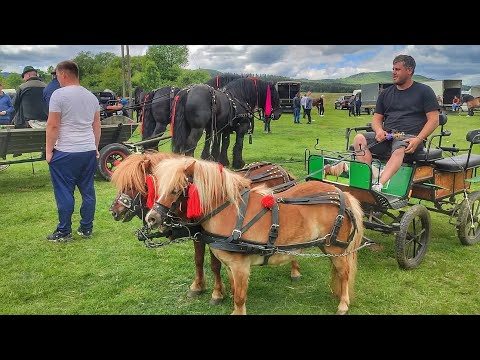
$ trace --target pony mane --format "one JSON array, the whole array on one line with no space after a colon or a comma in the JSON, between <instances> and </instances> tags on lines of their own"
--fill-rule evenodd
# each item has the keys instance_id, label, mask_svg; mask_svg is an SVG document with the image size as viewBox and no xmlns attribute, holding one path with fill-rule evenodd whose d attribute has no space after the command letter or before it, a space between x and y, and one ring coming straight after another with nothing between
<instances>
[{"instance_id":1,"label":"pony mane","mask_svg":"<svg viewBox=\"0 0 480 360\"><path fill-rule=\"evenodd\" d=\"M242 188L250 188L251 181L243 176L223 167L219 164L215 162L203 160L199 160L189 157L167 159L159 163L154 169L153 173L157 178L159 186L158 193L160 199L167 197L173 192L179 192L185 190L188 185L188 180L185 172L186 168L194 162L193 183L198 189L202 213L206 214L209 213L220 204L226 201L230 201L238 209L238 204L241 199L239 195Z\"/></svg>"},{"instance_id":2,"label":"pony mane","mask_svg":"<svg viewBox=\"0 0 480 360\"><path fill-rule=\"evenodd\" d=\"M227 73L213 77L204 84L206 84L216 89L222 88L223 87L230 82L237 79L242 78L242 76L237 74Z\"/></svg>"},{"instance_id":3,"label":"pony mane","mask_svg":"<svg viewBox=\"0 0 480 360\"><path fill-rule=\"evenodd\" d=\"M222 91L227 91L232 94L235 98L248 102L253 109L258 99L258 108L264 109L266 100L267 86L270 86L272 108L280 108L280 100L278 92L273 84L257 78L241 78L230 82L222 88Z\"/></svg>"},{"instance_id":4,"label":"pony mane","mask_svg":"<svg viewBox=\"0 0 480 360\"><path fill-rule=\"evenodd\" d=\"M116 187L118 191L124 192L131 190L141 193L143 196L147 196L146 181L146 175L152 173L152 170L157 164L166 159L174 157L178 157L178 155L169 153L149 152L142 154L131 154L117 166L111 177L111 181Z\"/></svg>"}]
</instances>

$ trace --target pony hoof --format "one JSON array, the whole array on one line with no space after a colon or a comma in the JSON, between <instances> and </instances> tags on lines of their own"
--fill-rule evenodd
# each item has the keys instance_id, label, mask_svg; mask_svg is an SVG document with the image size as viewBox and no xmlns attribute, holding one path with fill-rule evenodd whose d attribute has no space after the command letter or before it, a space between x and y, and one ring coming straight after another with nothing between
<instances>
[{"instance_id":1,"label":"pony hoof","mask_svg":"<svg viewBox=\"0 0 480 360\"><path fill-rule=\"evenodd\" d=\"M189 290L188 294L186 295L190 298L192 298L200 296L202 293L203 295L204 290Z\"/></svg>"},{"instance_id":2,"label":"pony hoof","mask_svg":"<svg viewBox=\"0 0 480 360\"><path fill-rule=\"evenodd\" d=\"M224 298L219 298L217 299L211 298L209 302L210 305L220 305L222 303L223 299Z\"/></svg>"},{"instance_id":3,"label":"pony hoof","mask_svg":"<svg viewBox=\"0 0 480 360\"><path fill-rule=\"evenodd\" d=\"M301 280L301 276L297 276L295 277L291 277L291 281L294 282L299 282Z\"/></svg>"},{"instance_id":4,"label":"pony hoof","mask_svg":"<svg viewBox=\"0 0 480 360\"><path fill-rule=\"evenodd\" d=\"M348 311L338 310L336 314L339 315L345 315L347 312Z\"/></svg>"}]
</instances>

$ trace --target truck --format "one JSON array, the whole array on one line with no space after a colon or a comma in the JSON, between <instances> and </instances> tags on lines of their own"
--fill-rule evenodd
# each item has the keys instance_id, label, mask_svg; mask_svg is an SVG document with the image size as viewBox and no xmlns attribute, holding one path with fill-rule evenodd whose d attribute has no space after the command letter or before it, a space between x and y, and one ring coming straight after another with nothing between
<instances>
[{"instance_id":1,"label":"truck","mask_svg":"<svg viewBox=\"0 0 480 360\"><path fill-rule=\"evenodd\" d=\"M282 108L282 112L293 112L293 99L297 93L300 93L301 82L295 81L280 81L275 84L275 87L279 95L280 101L280 105Z\"/></svg>"},{"instance_id":2,"label":"truck","mask_svg":"<svg viewBox=\"0 0 480 360\"><path fill-rule=\"evenodd\" d=\"M365 84L361 85L361 93L362 111L366 111L369 115L374 113L375 108L378 96L383 90L394 84L392 83L371 83L369 84Z\"/></svg>"},{"instance_id":3,"label":"truck","mask_svg":"<svg viewBox=\"0 0 480 360\"><path fill-rule=\"evenodd\" d=\"M432 88L436 96L441 96L443 100L443 110L451 110L452 105L454 96L461 98L462 92L462 80L433 80L429 81L422 82Z\"/></svg>"}]
</instances>

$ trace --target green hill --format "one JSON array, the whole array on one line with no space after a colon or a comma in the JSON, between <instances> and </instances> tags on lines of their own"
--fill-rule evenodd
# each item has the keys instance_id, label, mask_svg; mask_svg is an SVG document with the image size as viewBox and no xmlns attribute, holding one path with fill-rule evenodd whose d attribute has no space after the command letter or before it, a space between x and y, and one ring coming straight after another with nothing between
<instances>
[{"instance_id":1,"label":"green hill","mask_svg":"<svg viewBox=\"0 0 480 360\"><path fill-rule=\"evenodd\" d=\"M392 82L392 71L383 71L381 72L375 72L361 73L350 76L345 78L331 79L323 79L318 81L327 82L331 82L347 84L358 84L358 85L371 83L382 82ZM413 80L420 82L431 80L435 80L421 75L414 75Z\"/></svg>"}]
</instances>

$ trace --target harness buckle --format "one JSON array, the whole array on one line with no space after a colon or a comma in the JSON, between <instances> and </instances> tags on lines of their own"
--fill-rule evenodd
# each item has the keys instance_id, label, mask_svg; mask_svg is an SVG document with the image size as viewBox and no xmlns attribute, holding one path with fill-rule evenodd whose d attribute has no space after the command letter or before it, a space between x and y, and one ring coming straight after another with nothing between
<instances>
[{"instance_id":1,"label":"harness buckle","mask_svg":"<svg viewBox=\"0 0 480 360\"><path fill-rule=\"evenodd\" d=\"M242 232L240 230L236 229L235 228L232 232L232 238L234 242L238 242L238 238L239 240L242 235Z\"/></svg>"},{"instance_id":2,"label":"harness buckle","mask_svg":"<svg viewBox=\"0 0 480 360\"><path fill-rule=\"evenodd\" d=\"M275 236L275 238L278 234L278 232L279 224L272 224L270 228L270 236Z\"/></svg>"}]
</instances>

